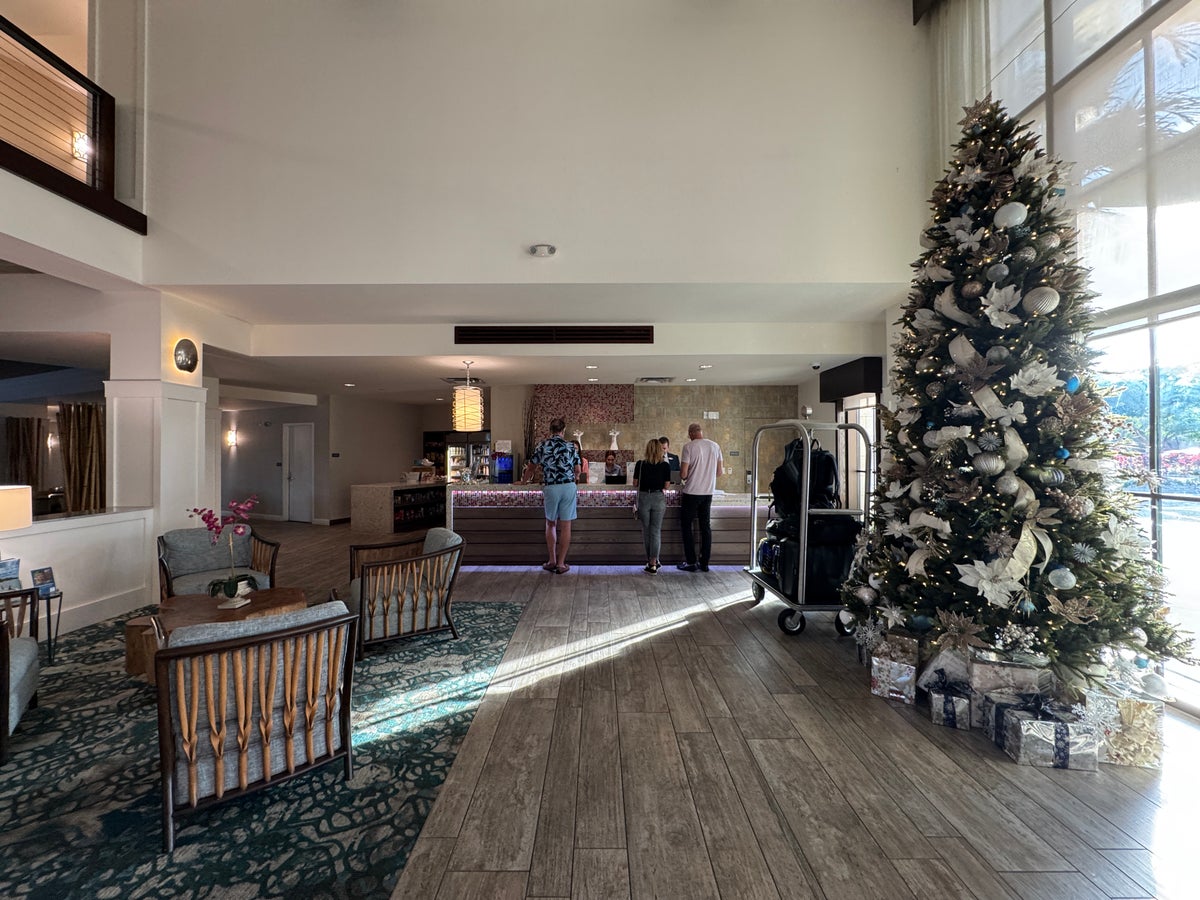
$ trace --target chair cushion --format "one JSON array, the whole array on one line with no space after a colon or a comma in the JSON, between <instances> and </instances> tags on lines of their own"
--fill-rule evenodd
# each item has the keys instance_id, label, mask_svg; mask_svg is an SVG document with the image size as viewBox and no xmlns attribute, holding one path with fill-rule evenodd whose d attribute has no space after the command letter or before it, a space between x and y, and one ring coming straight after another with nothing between
<instances>
[{"instance_id":1,"label":"chair cushion","mask_svg":"<svg viewBox=\"0 0 1200 900\"><path fill-rule=\"evenodd\" d=\"M180 627L170 633L168 646L174 648L210 642L221 641L287 629L346 614L348 610L346 604L339 601L331 601L291 612L231 622L200 624Z\"/></svg>"},{"instance_id":2,"label":"chair cushion","mask_svg":"<svg viewBox=\"0 0 1200 900\"><path fill-rule=\"evenodd\" d=\"M228 526L214 545L211 533L205 528L172 529L162 535L164 547L163 554L173 578L177 581L179 576L224 567L227 573L231 563L230 538L232 526ZM251 559L251 529L246 525L246 534L233 536L232 562L235 567L249 567ZM176 593L185 593L176 588Z\"/></svg>"},{"instance_id":3,"label":"chair cushion","mask_svg":"<svg viewBox=\"0 0 1200 900\"><path fill-rule=\"evenodd\" d=\"M215 623L181 627L171 633L169 646L173 648L239 638L267 635L293 627L312 624L348 613L344 603L331 602L289 613L235 622ZM342 699L336 694L327 709L329 666L323 665L319 671L314 693L317 706L313 711L315 718L311 732L313 749L319 757L326 753L326 716L334 753L342 749L342 738L338 726ZM288 770L288 748L282 737L285 733L284 694L284 663L281 648L276 644L275 656L279 666L270 712L272 738L266 764L272 776ZM209 705L201 699L197 719L196 769L198 798L213 796L217 788L216 755L212 742L213 728L208 718ZM228 790L238 787L238 711L236 699L230 695L221 721L224 737L220 744L225 762L223 769L223 789ZM246 772L250 785L264 778L263 742L259 727L261 711L259 694L252 690L251 726L246 747ZM175 805L187 805L189 772L176 711L172 705L173 732L176 747L175 788ZM292 764L299 766L307 762L304 720L305 709L302 703L296 710L296 736L291 753ZM304 680L308 671L306 642L301 641L298 649L297 670L301 675L300 696L304 696ZM343 645L328 664L335 671L340 672L349 648ZM184 689L190 692L192 668L184 668ZM169 675L172 697L175 692L176 671L173 666ZM251 664L245 676L253 681L258 677L256 668ZM218 666L214 665L211 684L218 684ZM228 669L227 676L233 685L233 671ZM259 645L270 649L272 642L266 641ZM323 652L329 653L334 649L327 646Z\"/></svg>"},{"instance_id":4,"label":"chair cushion","mask_svg":"<svg viewBox=\"0 0 1200 900\"><path fill-rule=\"evenodd\" d=\"M172 579L173 592L178 595L193 594L208 594L208 584L218 579L224 580L230 576L230 569L227 567L179 575L175 575ZM271 587L269 575L243 566L233 569L234 574L249 574L255 578L258 589L266 589Z\"/></svg>"},{"instance_id":5,"label":"chair cushion","mask_svg":"<svg viewBox=\"0 0 1200 900\"><path fill-rule=\"evenodd\" d=\"M39 673L38 650L37 642L28 636L9 639L9 681L10 687L8 700L9 708L9 729L10 735L37 691Z\"/></svg>"},{"instance_id":6,"label":"chair cushion","mask_svg":"<svg viewBox=\"0 0 1200 900\"><path fill-rule=\"evenodd\" d=\"M444 550L463 543L462 537L456 533L443 527L433 527L427 532L423 547L423 553L427 554Z\"/></svg>"}]
</instances>

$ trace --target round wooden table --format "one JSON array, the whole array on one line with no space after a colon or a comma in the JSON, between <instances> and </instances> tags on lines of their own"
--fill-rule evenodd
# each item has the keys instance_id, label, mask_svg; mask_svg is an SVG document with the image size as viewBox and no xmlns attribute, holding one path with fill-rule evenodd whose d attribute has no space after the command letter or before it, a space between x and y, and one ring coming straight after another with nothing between
<instances>
[{"instance_id":1,"label":"round wooden table","mask_svg":"<svg viewBox=\"0 0 1200 900\"><path fill-rule=\"evenodd\" d=\"M161 602L157 615L135 617L125 622L125 642L126 670L128 674L145 676L150 683L154 684L154 655L159 647L159 629L166 638L177 628L192 625L242 621L301 610L308 606L303 590L296 588L269 588L251 592L248 596L250 603L235 609L219 609L218 605L228 599L223 596L214 597L197 594L173 596Z\"/></svg>"}]
</instances>

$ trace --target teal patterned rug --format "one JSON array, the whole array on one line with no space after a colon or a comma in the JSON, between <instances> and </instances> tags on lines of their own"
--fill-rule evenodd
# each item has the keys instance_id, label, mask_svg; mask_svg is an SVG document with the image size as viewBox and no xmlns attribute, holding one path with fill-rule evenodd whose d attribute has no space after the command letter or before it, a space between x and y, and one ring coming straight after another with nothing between
<instances>
[{"instance_id":1,"label":"teal patterned rug","mask_svg":"<svg viewBox=\"0 0 1200 900\"><path fill-rule=\"evenodd\" d=\"M444 633L376 647L355 668L353 707L355 777L346 783L341 762L254 794L179 818L175 853L162 853L155 693L143 680L124 674L123 617L63 636L54 665L41 671L38 708L27 712L13 738L11 759L0 770L0 898L118 898L389 897L524 607L515 603L462 603L453 608L461 639Z\"/></svg>"}]
</instances>

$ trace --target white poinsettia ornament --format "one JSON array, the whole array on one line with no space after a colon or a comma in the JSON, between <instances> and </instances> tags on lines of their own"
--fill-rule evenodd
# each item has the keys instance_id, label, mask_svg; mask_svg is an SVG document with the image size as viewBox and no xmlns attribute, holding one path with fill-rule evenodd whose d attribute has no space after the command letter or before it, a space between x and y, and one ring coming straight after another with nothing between
<instances>
[{"instance_id":1,"label":"white poinsettia ornament","mask_svg":"<svg viewBox=\"0 0 1200 900\"><path fill-rule=\"evenodd\" d=\"M970 564L954 564L960 575L960 580L965 584L972 587L992 605L1007 608L1011 606L1013 593L1020 588L1019 582L1008 574L1008 560L1000 559L987 563L977 560Z\"/></svg>"},{"instance_id":2,"label":"white poinsettia ornament","mask_svg":"<svg viewBox=\"0 0 1200 900\"><path fill-rule=\"evenodd\" d=\"M1009 387L1030 397L1039 397L1047 394L1063 386L1064 382L1057 377L1057 368L1044 362L1030 362L1021 368L1012 378Z\"/></svg>"}]
</instances>

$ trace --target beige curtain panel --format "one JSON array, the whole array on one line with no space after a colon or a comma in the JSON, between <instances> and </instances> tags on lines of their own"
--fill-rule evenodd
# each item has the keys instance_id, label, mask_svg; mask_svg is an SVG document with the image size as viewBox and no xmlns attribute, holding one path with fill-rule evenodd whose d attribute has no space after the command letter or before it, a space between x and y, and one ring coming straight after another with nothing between
<instances>
[{"instance_id":1,"label":"beige curtain panel","mask_svg":"<svg viewBox=\"0 0 1200 900\"><path fill-rule=\"evenodd\" d=\"M6 442L8 449L7 472L7 481L11 484L29 485L36 491L41 487L41 447L44 441L43 423L40 419L8 417L6 421Z\"/></svg>"},{"instance_id":2,"label":"beige curtain panel","mask_svg":"<svg viewBox=\"0 0 1200 900\"><path fill-rule=\"evenodd\" d=\"M57 418L65 481L66 508L68 512L93 511L101 509L105 506L104 461L105 444L103 407L95 404L77 404L61 403Z\"/></svg>"}]
</instances>

